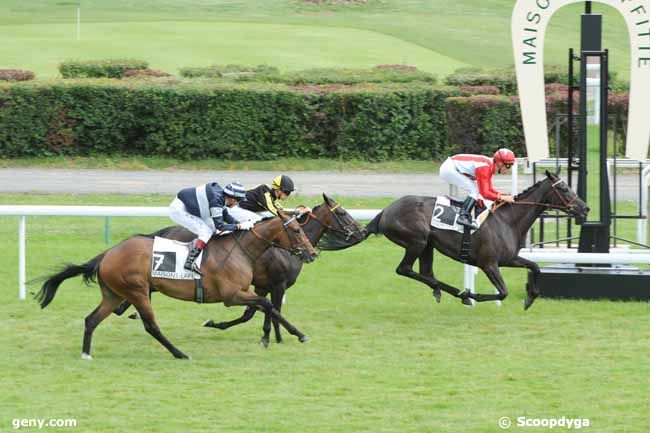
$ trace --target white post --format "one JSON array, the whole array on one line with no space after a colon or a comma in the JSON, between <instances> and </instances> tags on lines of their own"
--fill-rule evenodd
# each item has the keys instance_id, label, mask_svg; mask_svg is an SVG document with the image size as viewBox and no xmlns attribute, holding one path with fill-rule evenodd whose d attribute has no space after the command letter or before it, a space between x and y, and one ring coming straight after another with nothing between
<instances>
[{"instance_id":1,"label":"white post","mask_svg":"<svg viewBox=\"0 0 650 433\"><path fill-rule=\"evenodd\" d=\"M476 292L475 286L475 282L476 268L473 266L466 264L464 266L464 288L468 290L472 293ZM476 306L476 303L472 298L471 301L472 306Z\"/></svg>"},{"instance_id":2,"label":"white post","mask_svg":"<svg viewBox=\"0 0 650 433\"><path fill-rule=\"evenodd\" d=\"M26 252L26 216L20 216L19 219L19 276L19 299L23 300L26 299L26 289L25 285L26 277L26 264L25 260Z\"/></svg>"},{"instance_id":3,"label":"white post","mask_svg":"<svg viewBox=\"0 0 650 433\"><path fill-rule=\"evenodd\" d=\"M81 12L80 11L80 3L78 3L77 6L77 13L76 32L76 40L79 41L80 41L80 16Z\"/></svg>"}]
</instances>

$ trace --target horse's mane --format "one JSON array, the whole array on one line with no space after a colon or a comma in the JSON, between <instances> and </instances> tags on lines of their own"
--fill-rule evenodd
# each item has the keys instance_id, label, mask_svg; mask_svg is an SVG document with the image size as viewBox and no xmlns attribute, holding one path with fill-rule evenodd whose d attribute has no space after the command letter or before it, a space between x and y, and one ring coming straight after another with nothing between
<instances>
[{"instance_id":1,"label":"horse's mane","mask_svg":"<svg viewBox=\"0 0 650 433\"><path fill-rule=\"evenodd\" d=\"M514 197L515 201L519 200L529 193L534 189L535 189L543 182L549 178L547 177L545 178L540 180L535 183L518 194Z\"/></svg>"}]
</instances>

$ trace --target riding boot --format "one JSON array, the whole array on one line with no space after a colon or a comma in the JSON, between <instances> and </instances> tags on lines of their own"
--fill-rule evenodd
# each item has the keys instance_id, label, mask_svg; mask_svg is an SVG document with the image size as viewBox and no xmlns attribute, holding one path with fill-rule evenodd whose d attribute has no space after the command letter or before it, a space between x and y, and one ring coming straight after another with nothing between
<instances>
[{"instance_id":1,"label":"riding boot","mask_svg":"<svg viewBox=\"0 0 650 433\"><path fill-rule=\"evenodd\" d=\"M478 227L477 223L473 220L472 215L472 211L477 201L473 197L468 196L463 203L457 220L457 224L469 227L474 230L479 228Z\"/></svg>"},{"instance_id":2,"label":"riding boot","mask_svg":"<svg viewBox=\"0 0 650 433\"><path fill-rule=\"evenodd\" d=\"M195 263L195 261L200 254L203 248L201 248L198 246L193 246L188 255L184 267L187 270L199 273L199 267Z\"/></svg>"}]
</instances>

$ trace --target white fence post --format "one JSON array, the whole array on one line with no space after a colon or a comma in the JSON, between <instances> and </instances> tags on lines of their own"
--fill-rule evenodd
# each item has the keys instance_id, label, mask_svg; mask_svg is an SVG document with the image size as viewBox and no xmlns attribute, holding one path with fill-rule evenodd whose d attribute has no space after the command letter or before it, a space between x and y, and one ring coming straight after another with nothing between
<instances>
[{"instance_id":1,"label":"white fence post","mask_svg":"<svg viewBox=\"0 0 650 433\"><path fill-rule=\"evenodd\" d=\"M18 277L19 283L19 299L23 300L26 299L26 286L25 288L26 280L26 216L19 216L19 227L18 231L19 241L19 273Z\"/></svg>"}]
</instances>

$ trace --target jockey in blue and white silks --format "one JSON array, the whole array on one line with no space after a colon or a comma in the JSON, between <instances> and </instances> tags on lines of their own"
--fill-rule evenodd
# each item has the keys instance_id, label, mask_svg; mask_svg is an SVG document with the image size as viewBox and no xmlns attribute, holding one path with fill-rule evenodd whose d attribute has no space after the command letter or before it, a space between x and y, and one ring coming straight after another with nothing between
<instances>
[{"instance_id":1,"label":"jockey in blue and white silks","mask_svg":"<svg viewBox=\"0 0 650 433\"><path fill-rule=\"evenodd\" d=\"M250 230L254 223L250 221L239 222L229 214L227 209L238 204L241 199L245 198L246 191L239 182L234 182L223 188L216 182L206 184L196 187L186 188L180 191L169 207L170 218L176 223L184 227L199 237L189 253L184 267L189 270L194 270L194 262L213 234L225 231Z\"/></svg>"}]
</instances>

